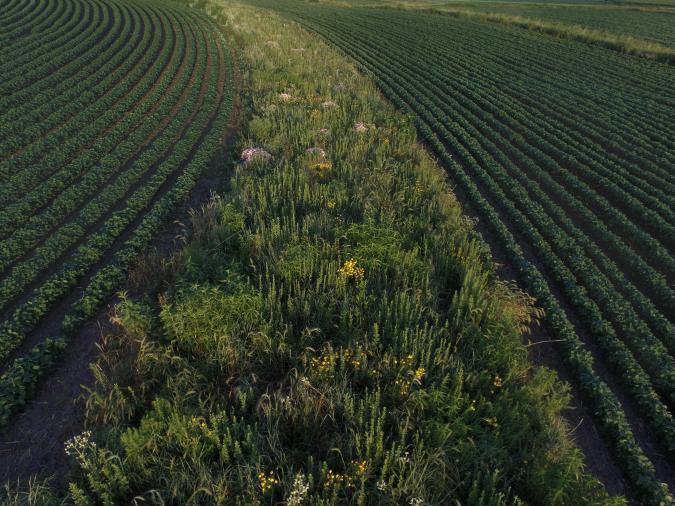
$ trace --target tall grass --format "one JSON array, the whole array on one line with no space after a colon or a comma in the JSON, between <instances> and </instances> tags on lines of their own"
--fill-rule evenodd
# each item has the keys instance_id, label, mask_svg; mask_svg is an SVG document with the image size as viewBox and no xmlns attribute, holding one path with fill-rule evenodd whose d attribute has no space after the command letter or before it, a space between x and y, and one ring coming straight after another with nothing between
<instances>
[{"instance_id":1,"label":"tall grass","mask_svg":"<svg viewBox=\"0 0 675 506\"><path fill-rule=\"evenodd\" d=\"M122 301L115 319L120 332L105 339L103 356L94 369L97 383L87 400L87 417L94 432L68 444L76 468L68 499L77 504L147 502L154 504L524 504L620 504L584 473L580 457L559 414L569 395L553 373L530 364L521 334L538 313L528 297L494 278L484 246L476 240L441 171L419 147L410 121L383 102L372 83L320 39L273 15L247 6L207 7L240 42L250 96L250 117L238 149L261 148L247 163L236 163L227 193L211 202L193 217L193 238L166 270L164 287L155 297Z\"/></svg>"}]
</instances>

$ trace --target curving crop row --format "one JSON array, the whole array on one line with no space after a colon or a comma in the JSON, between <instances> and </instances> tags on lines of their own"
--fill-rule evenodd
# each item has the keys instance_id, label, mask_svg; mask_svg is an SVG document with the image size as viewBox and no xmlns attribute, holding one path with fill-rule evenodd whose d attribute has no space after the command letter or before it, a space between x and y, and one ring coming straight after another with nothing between
<instances>
[{"instance_id":1,"label":"curving crop row","mask_svg":"<svg viewBox=\"0 0 675 506\"><path fill-rule=\"evenodd\" d=\"M445 123L437 118L447 118L445 111L441 110L422 92L413 85L415 77L404 72L390 61L386 65L379 62L387 61L385 55L371 56L372 50L365 49L362 41L349 43L346 35L332 36L340 47L347 48L355 58L375 73L378 79L400 88L403 98L432 128L454 155L459 157L464 166L470 168L474 179L478 179L484 187L489 189L495 202L499 202L511 221L538 253L538 258L549 269L587 327L590 334L594 339L612 359L612 364L621 371L624 385L643 412L651 427L661 438L668 452L675 454L675 425L668 410L654 390L649 379L626 346L617 337L612 327L603 319L600 309L586 294L585 290L578 286L576 278L570 268L562 262L560 258L526 215L515 206L513 202L523 203L527 208L530 204L527 198L509 198L491 176L489 172L500 172L500 167L493 161L487 161L481 166L471 153L471 145L476 146L476 141L464 132L448 131ZM672 389L674 374L667 354L653 353L661 368L657 377L664 389ZM632 340L631 344L642 353L650 354L653 350L643 342ZM542 214L530 208L530 216L542 218ZM463 120L456 115L451 123L457 124ZM506 177L506 186L513 189Z\"/></svg>"},{"instance_id":2,"label":"curving crop row","mask_svg":"<svg viewBox=\"0 0 675 506\"><path fill-rule=\"evenodd\" d=\"M63 268L53 275L35 291L28 301L20 306L2 327L0 342L3 357L5 356L42 317L51 305L69 291L92 265L99 261L120 235L124 233L127 227L155 197L159 189L180 167L187 156L192 156L203 130L205 122L213 113L212 107L199 107L201 103L213 103L217 94L217 83L220 70L218 63L210 62L209 78L204 80L200 89L187 85L184 90L199 100L195 103L181 102L180 114L188 113L187 129L178 122L162 130L162 141L156 147L171 151L165 155L157 153L142 155L134 166L144 166L147 162L148 167L158 164L154 170L133 193L125 199L125 207L113 213L94 234L90 234L84 244L78 247L74 255L64 263ZM196 68L192 75L193 78L205 71L206 64L204 59L204 65Z\"/></svg>"},{"instance_id":3,"label":"curving crop row","mask_svg":"<svg viewBox=\"0 0 675 506\"><path fill-rule=\"evenodd\" d=\"M92 104L97 105L106 100L108 91L120 82L125 82L126 73L136 67L136 63L142 60L143 50L156 50L155 46L148 48L148 43L152 41L157 44L154 24L147 26L148 20L138 19L134 14L129 31L106 51L102 52L95 64L98 70L84 79L75 79L72 83L71 92L64 96L60 96L41 105L33 101L16 112L24 118L23 122L0 127L0 133L3 137L0 147L4 159L0 165L0 176L17 178L22 171L40 151L36 151L48 141L47 134L59 133L58 143L61 144L66 138L65 130L58 131L67 125L66 120L79 112L83 113L86 107ZM154 63L150 52L144 65L148 67ZM51 149L56 148L57 144L52 144Z\"/></svg>"},{"instance_id":4,"label":"curving crop row","mask_svg":"<svg viewBox=\"0 0 675 506\"><path fill-rule=\"evenodd\" d=\"M83 22L81 15L84 5L80 2L67 1L60 5L56 17L50 12L46 14L41 22L37 19L22 26L24 34L17 37L3 47L0 70L5 73L18 70L20 66L30 62L46 53L67 45L67 41L78 35L77 26Z\"/></svg>"},{"instance_id":5,"label":"curving crop row","mask_svg":"<svg viewBox=\"0 0 675 506\"><path fill-rule=\"evenodd\" d=\"M22 32L27 23L26 18L30 19L41 18L47 13L48 15L57 8L58 4L57 0L51 0L48 2L41 2L36 0L32 2L24 2L18 5L16 10L3 21L3 32L0 40L16 40L17 33Z\"/></svg>"},{"instance_id":6,"label":"curving crop row","mask_svg":"<svg viewBox=\"0 0 675 506\"><path fill-rule=\"evenodd\" d=\"M199 90L188 86L190 79L194 79L194 73L203 71L206 65L204 60L196 70L192 68L195 62L193 49L188 60L188 66L192 71L183 73L178 81L164 81L153 93L153 97L136 110L136 116L128 120L137 123L142 120L142 127L118 146L115 137L105 137L106 141L117 147L118 157L108 157L105 163L99 166L97 171L88 172L85 177L90 190L86 195L80 185L72 186L59 195L53 212L46 214L41 222L33 221L31 229L22 229L4 243L1 256L14 253L13 258L33 249L40 241L44 241L33 252L30 258L15 266L9 274L0 283L0 308L19 295L23 289L37 277L40 272L59 260L71 246L87 235L89 228L95 224L135 186L142 177L147 177L147 172L171 143L157 143L159 132L157 125L163 123L162 138L171 135L177 136L190 115L191 108L199 106L196 102ZM55 231L50 228L64 220L63 212L70 213L77 210L79 215L67 221ZM161 106L148 114L148 107L161 98ZM89 194L95 195L88 203L81 198ZM138 148L153 141L147 149ZM106 184L106 179L115 178L110 184ZM180 107L180 114L175 114ZM178 69L178 61L174 66Z\"/></svg>"},{"instance_id":7,"label":"curving crop row","mask_svg":"<svg viewBox=\"0 0 675 506\"><path fill-rule=\"evenodd\" d=\"M96 191L96 185L104 181L99 174L105 173L105 166L110 174L120 166L114 164L116 160L120 161L129 156L146 140L146 136L155 129L156 125L149 122L141 125L143 133L136 133L133 140L124 142L126 137L131 134L143 119L143 114L154 113L153 109L161 98L156 89L165 90L167 85L173 81L167 81L158 84L149 99L141 102L133 113L126 116L119 122L104 136L99 137L93 145L80 157L63 167L35 190L23 196L21 201L9 206L0 215L0 221L8 232L12 232L25 222L31 224L24 232L15 234L6 241L2 250L0 263L5 269L8 258L4 253L12 250L11 241L18 243L23 234L29 233L37 239L44 227L37 226L35 221L38 217L35 211L44 210L50 211L45 206L51 202L55 195L60 201L51 203L51 207L64 213L68 208L75 209L83 197L87 195L86 191ZM181 40L178 59L174 59L168 76L174 76L179 70L179 65L192 64L194 60L182 60L184 46ZM156 84L163 71L162 67L156 67L144 77L145 85L152 86ZM145 95L148 89L140 89L132 96L128 97L128 103L134 104ZM70 195L64 196L63 190L69 191ZM79 180L79 187L72 186ZM86 181L79 178L86 175Z\"/></svg>"},{"instance_id":8,"label":"curving crop row","mask_svg":"<svg viewBox=\"0 0 675 506\"><path fill-rule=\"evenodd\" d=\"M151 170L171 147L171 139L179 138L193 115L191 111L199 109L200 89L189 85L190 81L206 69L206 59L202 48L202 59L192 72L185 72L170 93L165 95L166 86L156 89L156 95L163 97L162 107L144 118L143 127L120 146L121 156L117 159L112 159L107 171L102 173L103 177L115 176L109 184L101 183L97 185L94 176L102 175L90 173L86 177L93 180L94 197L88 202L74 201L80 192L77 186L70 187L58 197L63 206L56 206L57 211L67 205L69 211L78 210L78 215L50 234L30 258L15 267L7 278L0 282L0 308L15 296L44 269L56 262L75 244L89 233L89 229L110 212L118 203L127 201L129 191L136 187L143 178L147 179L153 174ZM56 215L47 224L60 223L63 217ZM147 143L154 138L146 150L134 149ZM192 56L190 65L195 65ZM163 136L157 138L160 130Z\"/></svg>"},{"instance_id":9,"label":"curving crop row","mask_svg":"<svg viewBox=\"0 0 675 506\"><path fill-rule=\"evenodd\" d=\"M151 208L144 214L131 235L113 255L107 264L93 273L81 297L65 315L59 336L47 339L34 347L28 354L15 360L0 377L0 428L7 423L11 415L25 403L39 381L65 350L68 340L86 320L92 317L112 291L124 280L128 267L154 237L156 232L166 221L177 205L183 201L195 184L222 141L222 133L226 128L232 101L232 83L231 61L222 54L221 41L218 45L218 50L226 68L210 74L207 93L203 100L208 103L216 103L215 109L203 108L196 114L194 123L205 127L199 132L195 129L187 133L175 146L175 154L164 162L169 165L186 163L176 181L151 204Z\"/></svg>"},{"instance_id":10,"label":"curving crop row","mask_svg":"<svg viewBox=\"0 0 675 506\"><path fill-rule=\"evenodd\" d=\"M124 33L129 27L128 20L121 14L120 9L104 10L104 21L96 24L97 28L96 33L83 37L78 47L65 52L65 56L57 62L47 56L47 60L53 62L53 67L45 69L38 63L31 63L34 72L26 71L21 74L29 82L25 85L21 84L15 93L7 93L0 99L3 113L1 117L3 131L6 135L17 132L8 129L22 127L22 121L26 119L26 114L67 93L72 99L76 97L72 89L78 82L85 79L98 69L94 64L103 65L105 61L100 59L100 54L124 40Z\"/></svg>"},{"instance_id":11,"label":"curving crop row","mask_svg":"<svg viewBox=\"0 0 675 506\"><path fill-rule=\"evenodd\" d=\"M640 152L641 158L640 169L644 172L644 155L658 153L663 156L671 156L671 162L663 161L662 175L672 181L675 176L670 169L672 165L672 139L662 134L663 123L651 123L652 128L646 128L644 121L654 119L647 118L636 121L636 115L642 113L641 109L646 109L643 96L642 105L636 110L629 108L614 96L615 87L612 87L612 99L609 103L607 96L585 97L579 87L579 82L569 90L564 90L557 74L553 77L547 76L549 70L556 70L547 66L545 73L537 72L541 58L544 54L535 44L531 46L521 39L519 47L514 48L511 38L500 38L499 33L489 32L484 29L484 25L468 22L462 24L461 37L452 37L452 44L440 44L431 36L424 40L425 45L439 44L437 48L446 57L450 54L457 55L468 50L489 62L490 76L488 80L499 86L507 86L509 90L518 85L518 80L514 81L512 76L517 75L527 79L538 79L537 88L526 90L536 109L540 104L554 103L554 109L565 111L571 103L578 105L573 116L567 113L567 120L572 123L568 126L573 130L580 126L591 128L595 125L600 128L596 140L607 138L610 124L602 123L602 118L610 114L616 118L616 125L611 133L622 137L628 144L628 152L635 149L635 141L647 135L660 137L660 141L669 144L649 145L649 150ZM458 69L462 75L472 76L481 69ZM406 22L411 32L414 25L421 21L408 19ZM529 54L527 63L522 60L533 48L538 48L534 54ZM656 104L648 109L650 114L662 107ZM431 23L433 18L425 18L421 22L426 24ZM452 35L453 30L445 30L444 36ZM640 94L647 83L641 81ZM502 41L506 47L496 51ZM589 62L589 66L597 67L597 62ZM626 77L620 75L616 77L617 82ZM627 75L636 72L633 68ZM655 74L651 69L650 78ZM578 76L580 72L569 74ZM463 47L469 43L471 47ZM579 66L580 71L585 67Z\"/></svg>"},{"instance_id":12,"label":"curving crop row","mask_svg":"<svg viewBox=\"0 0 675 506\"><path fill-rule=\"evenodd\" d=\"M171 59L172 51L175 47L177 35L169 36L164 25L158 35L153 25L152 29L146 30L143 38L138 46L135 57L127 59L115 72L101 82L101 88L93 96L99 96L99 100L75 102L81 109L66 106L62 109L68 112L64 115L59 109L48 118L57 121L63 118L65 122L55 127L44 136L27 146L18 154L0 164L0 173L9 175L4 191L0 191L0 202L4 205L8 205L23 197L26 192L42 182L57 169L61 168L65 162L71 163L96 140L110 130L142 103L143 94L138 95L138 89L149 90L154 83L150 80L159 78L158 66L164 69ZM113 87L109 89L103 88L110 86L113 82ZM135 103L130 97L136 96Z\"/></svg>"},{"instance_id":13,"label":"curving crop row","mask_svg":"<svg viewBox=\"0 0 675 506\"><path fill-rule=\"evenodd\" d=\"M53 82L56 77L61 78L73 69L86 69L89 62L100 50L99 45L104 45L116 39L123 28L126 16L123 7L106 5L97 0L84 10L84 16L75 33L75 37L67 42L65 49L60 47L44 54L38 58L23 65L12 69L0 86L3 96L0 102L3 111L11 112L10 108L21 103L31 96L45 88L49 88L49 83L45 83L46 78L51 78ZM79 61L80 57L87 57L87 60Z\"/></svg>"}]
</instances>

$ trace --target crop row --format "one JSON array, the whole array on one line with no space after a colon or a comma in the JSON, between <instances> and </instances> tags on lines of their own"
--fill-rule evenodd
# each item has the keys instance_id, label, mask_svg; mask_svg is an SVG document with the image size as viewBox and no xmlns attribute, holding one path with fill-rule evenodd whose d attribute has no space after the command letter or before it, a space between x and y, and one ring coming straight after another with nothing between
<instances>
[{"instance_id":1,"label":"crop row","mask_svg":"<svg viewBox=\"0 0 675 506\"><path fill-rule=\"evenodd\" d=\"M44 71L37 63L31 62L23 72L24 76L32 74L36 76L27 86L20 85L20 89L16 92L4 95L0 100L3 104L2 115L2 130L5 135L14 135L19 133L25 119L30 118L34 120L43 119L41 115L35 114L42 106L56 100L64 101L64 95L73 100L79 97L71 90L78 82L83 81L99 68L90 65L94 63L102 67L106 61L100 58L101 54L109 50L111 46L115 50L115 43L120 48L124 48L126 42L123 37L126 29L133 26L132 17L128 18L120 12L116 12L119 17L115 22L115 29L105 23L94 24L98 28L96 34L90 34L91 39L96 35L97 39L91 40L87 37L83 38L81 51L72 50L63 51L75 60L61 58L60 67L55 63L51 71ZM83 58L82 62L78 63L78 58ZM87 44L91 45L88 51Z\"/></svg>"},{"instance_id":2,"label":"crop row","mask_svg":"<svg viewBox=\"0 0 675 506\"><path fill-rule=\"evenodd\" d=\"M672 326L656 309L652 303L626 280L623 274L583 232L577 228L560 207L553 203L549 195L543 192L538 182L532 179L546 179L541 183L547 188L555 186L554 195L560 196L573 206L580 205L563 187L548 177L549 172L537 167L547 167L545 162L552 163L552 159L544 160L536 155L538 148L529 147L527 153L535 152L535 157L530 157L512 141L513 132L496 117L497 111L520 119L524 126L531 126L524 114L516 108L507 108L501 99L499 111L490 107L491 102L479 100L474 96L471 83L459 83L455 80L452 87L443 81L442 70L453 70L444 59L442 68L438 68L434 62L415 55L406 61L423 61L427 70L424 89L417 88L419 93L423 93L428 89L432 91L430 96L445 114L451 114L466 129L471 130L471 136L479 141L488 152L497 157L501 166L509 168L509 176L518 178L530 194L531 198L546 210L547 214L553 217L578 244L583 245L584 253L577 248L564 248L567 254L578 257L586 253L602 268L603 273L610 279L614 289L624 291L631 303L670 349L675 351L675 339ZM621 317L638 321L629 306L617 310ZM607 304L624 303L622 296L612 292ZM536 169L524 173L513 159L521 164L525 161ZM637 328L641 332L649 332L638 323L630 323L630 334ZM670 296L670 302L675 299L664 281L663 288ZM392 61L401 76L407 71ZM600 284L597 280L588 284L590 291ZM531 145L546 145L542 138L538 143L534 140ZM489 91L490 86L481 83L481 89ZM604 228L597 231L604 235L609 232ZM542 230L547 231L552 225L545 225ZM675 312L675 303L668 308ZM631 250L629 256L634 257L635 253ZM659 276L653 271L652 276Z\"/></svg>"},{"instance_id":3,"label":"crop row","mask_svg":"<svg viewBox=\"0 0 675 506\"><path fill-rule=\"evenodd\" d=\"M90 9L85 10L86 28L81 29L74 41L74 45L68 44L67 49L59 48L44 54L38 58L14 69L7 76L1 87L3 94L0 104L1 110L6 111L10 108L24 101L47 87L44 82L46 77L52 77L56 75L62 78L75 69L86 69L88 64L96 57L99 52L118 37L128 16L123 8L117 7L102 6L98 0Z\"/></svg>"},{"instance_id":4,"label":"crop row","mask_svg":"<svg viewBox=\"0 0 675 506\"><path fill-rule=\"evenodd\" d=\"M167 81L155 91L156 97L162 97L162 106L151 114L143 116L147 108L138 108L138 117L132 120L144 119L142 127L120 145L119 156L107 158L108 164L99 165L98 170L87 173L83 181L89 181L87 194L95 195L87 204L77 199L85 196L79 186L68 187L58 198L63 204L43 217L43 235L30 234L38 231L39 222L33 222L34 228L21 230L6 241L7 251L11 253L14 246L16 256L27 251L43 240L42 244L33 251L31 258L14 267L8 276L0 282L0 307L14 298L45 269L60 259L69 248L87 234L89 228L95 224L133 188L146 173L162 151L168 149L167 145L157 144L157 139L146 151L137 148L158 134L156 125L167 118L173 118L163 131L162 135L175 135L189 116L190 108L182 108L181 113L174 117L172 113L178 103L186 107L193 106L198 94L196 88L189 97L184 97L190 75L186 72L178 85ZM64 219L63 212L69 213L78 210L78 216L51 232L51 227ZM170 84L174 84L172 92L162 95ZM106 179L113 181L106 186Z\"/></svg>"},{"instance_id":5,"label":"crop row","mask_svg":"<svg viewBox=\"0 0 675 506\"><path fill-rule=\"evenodd\" d=\"M152 240L174 210L187 196L220 145L231 108L233 87L231 62L226 55L224 62L226 80L222 83L210 81L205 99L209 103L219 100L215 110L202 109L195 118L195 122L207 127L195 137L191 133L176 144L177 152L183 152L183 160L188 160L181 173L169 189L160 196L143 216L133 233L115 253L107 264L92 275L81 297L69 310L64 318L60 334L53 338L49 338L37 345L26 355L17 359L8 367L0 378L0 428L7 423L12 413L21 407L33 392L38 382L63 353L68 341L84 322L94 316L106 299L124 280L129 266ZM218 90L222 91L222 96L216 97ZM210 75L217 78L220 71Z\"/></svg>"},{"instance_id":6,"label":"crop row","mask_svg":"<svg viewBox=\"0 0 675 506\"><path fill-rule=\"evenodd\" d=\"M511 37L500 37L501 29L498 34L489 32L479 23L462 24L461 30L447 29L443 37L452 37L451 43L441 44L432 35L424 40L425 44L441 46L436 50L442 51L445 56L449 54L458 55L470 51L492 61L489 81L507 91L521 84L521 80L538 79L537 89L527 89L534 107L538 108L540 103L554 105L553 109L565 112L572 131L582 126L588 128L597 127L596 142L615 135L626 143L628 153L636 149L636 141L646 136L660 138L660 144L653 144L646 140L639 158L633 161L639 163L638 177L650 167L644 167L644 157L662 162L661 174L673 182L672 165L672 139L663 133L663 123L654 122L654 118L637 117L651 114L665 108L651 100L646 102L642 89L647 87L649 79L659 75L652 69L645 69L645 82L641 82L640 99L641 107L637 110L617 97L612 86L612 100L596 94L587 97L582 93L586 88L603 88L587 82L589 78L583 78L582 65L570 66L578 71L568 72L571 85L568 89L562 85L559 72L554 66L543 65L541 61L551 49L550 43L544 51L539 52L536 44L530 44L528 40L520 40L528 34L519 35L517 49ZM615 79L617 89L625 79L635 89L633 77L638 70L630 67ZM467 68L458 70L462 76L471 78L480 69ZM408 26L420 23L433 23L433 16L418 20L407 20ZM621 62L612 61L612 65L603 65L602 70L604 79L610 79L603 73L610 72L613 65L619 67ZM572 103L578 106L571 116L567 110ZM594 68L599 68L598 61L588 63ZM661 156L669 156L671 161L659 160ZM614 118L614 121L603 122L603 117ZM547 71L537 73L537 68L543 68ZM650 126L646 125L645 121L651 121ZM518 74L518 81L512 78Z\"/></svg>"},{"instance_id":7,"label":"crop row","mask_svg":"<svg viewBox=\"0 0 675 506\"><path fill-rule=\"evenodd\" d=\"M21 173L28 166L35 163L40 155L44 155L47 150L60 152L65 151L63 144L81 123L95 119L94 110L99 117L105 110L100 107L105 104L108 108L114 105L114 100L125 93L131 82L129 76L137 79L144 74L141 69L150 69L157 57L156 53L163 43L163 34L157 35L154 23L149 26L145 23L136 22L132 32L127 34L128 43L121 39L107 51L101 54L101 59L95 63L101 69L84 79L79 79L71 85L77 98L70 96L65 99L58 97L41 105L35 103L31 104L31 110L21 115L26 119L24 126L14 127L15 134L3 127L4 140L0 144L0 151L7 157L0 165L0 177L18 179L22 178ZM153 51L146 55L148 60L141 58L144 50Z\"/></svg>"},{"instance_id":8,"label":"crop row","mask_svg":"<svg viewBox=\"0 0 675 506\"><path fill-rule=\"evenodd\" d=\"M98 260L98 254L91 255L92 241L96 244L96 252L102 251L102 244L95 242L95 236L88 235L89 229L121 199L125 201L127 210L132 208L134 202L142 204L154 194L152 188L156 189L176 168L175 154L166 157L167 150L176 151L175 141L183 136L195 136L203 125L191 121L195 111L199 110L202 97L198 86L189 86L189 78L205 73L207 65L207 53L201 40L197 47L201 47L199 65L183 75L180 83L166 99L164 107L145 119L143 125L123 146L116 158L112 158L104 177L117 173L114 184L99 190L95 198L84 207L75 220L67 223L51 236L30 260L17 269L2 284L2 294L9 300L15 291L25 287L36 273L54 263L72 244L76 244L82 237L87 237L86 243L77 249L80 260L66 260L64 267L48 278L28 301L20 306L0 327L0 356L5 356L41 318L48 305L53 304L55 293L63 294L76 281L87 266ZM114 212L101 227L110 231L102 235L110 243L123 232L126 225L120 218L120 212ZM162 135L140 154L135 153L150 133L157 132L159 123L166 117L172 118L161 131ZM55 207L58 212L64 205L72 205L75 210L79 207L79 202L72 203L79 190L77 186L72 186L61 194L63 205ZM52 221L57 223L64 218L58 214ZM58 293L50 289L56 283L60 288ZM93 176L92 192L97 189L96 180ZM135 214L126 214L126 220L132 220ZM136 187L132 196L127 196L129 190ZM138 182L143 176L148 180L143 183ZM188 53L194 59L196 51ZM179 112L174 118L172 112ZM137 213L142 208L135 207ZM133 163L124 161L129 158Z\"/></svg>"},{"instance_id":9,"label":"crop row","mask_svg":"<svg viewBox=\"0 0 675 506\"><path fill-rule=\"evenodd\" d=\"M456 98L458 107L471 111L465 118L470 121L479 116L484 122L476 139L493 138L504 139L506 152L516 148L527 152L517 154L548 170L536 170L535 177L550 195L538 199L541 205L550 205L553 198L574 215L579 215L579 219L608 251L621 262L623 267L628 267L634 278L647 287L668 314L675 312L675 296L662 275L644 262L641 257L620 238L611 232L588 208L584 200L578 198L550 176L551 172L561 171L553 159L544 153L548 140L534 137L529 144L522 137L523 131L534 127L528 117L518 105L509 102L509 97L495 89L489 83L489 76L481 78L479 87L475 81L463 80L457 77L461 69L462 61L454 61L451 56L445 55L442 59L437 56L429 57L422 54L411 57L407 61L410 66L415 65L414 72L425 72L425 78L440 89L443 96ZM669 326L645 297L633 289L629 291L637 306L661 332L665 340L671 341ZM443 77L445 69L453 74L451 86ZM514 121L503 121L503 116L517 119L521 122L520 129ZM489 68L488 63L481 61L475 68ZM669 253L664 250L661 255L672 263ZM661 268L660 258L651 258ZM610 275L617 279L616 268ZM401 40L405 40L405 34L398 34ZM618 282L620 286L625 287L624 282ZM564 156L561 152L556 157Z\"/></svg>"},{"instance_id":10,"label":"crop row","mask_svg":"<svg viewBox=\"0 0 675 506\"><path fill-rule=\"evenodd\" d=\"M134 74L133 79L140 79L136 85L124 90L124 98L118 104L84 125L72 140L72 145L66 142L63 148L49 151L39 165L33 165L23 172L23 180L32 183L27 185L13 179L7 183L16 193L20 194L20 201L16 197L10 200L11 193L6 196L8 205L0 219L6 225L5 234L11 232L27 221L56 195L76 182L82 175L87 173L122 142L125 134L137 126L141 113L148 113L159 98L156 93L149 94L161 76L170 80L178 68L178 63L183 60L184 38L175 43L180 45L176 58L172 45L167 44L161 48L162 53L150 68L138 68L142 75ZM152 52L161 41L156 41L148 49L148 58ZM35 188L28 193L20 193L26 186ZM168 63L173 63L166 73ZM38 187L34 185L44 179Z\"/></svg>"},{"instance_id":11,"label":"crop row","mask_svg":"<svg viewBox=\"0 0 675 506\"><path fill-rule=\"evenodd\" d=\"M68 0L60 7L56 13L52 12L56 9L56 3L50 3L51 10L46 8L40 15L32 16L21 24L22 35L8 39L7 43L3 45L3 50L0 54L0 65L5 65L7 61L12 61L11 55L15 54L19 58L29 53L36 55L49 49L59 37L73 29L80 20L80 16L75 14L75 9L81 9L81 2L76 2L72 0Z\"/></svg>"},{"instance_id":12,"label":"crop row","mask_svg":"<svg viewBox=\"0 0 675 506\"><path fill-rule=\"evenodd\" d=\"M81 35L86 26L87 18L84 14L88 6L84 5L81 1L68 1L61 5L58 11L46 17L42 23L29 23L22 29L23 33L4 46L2 53L4 57L0 71L16 73L23 66L35 59L43 56L47 53L56 54L56 50L67 47L70 41Z\"/></svg>"}]
</instances>

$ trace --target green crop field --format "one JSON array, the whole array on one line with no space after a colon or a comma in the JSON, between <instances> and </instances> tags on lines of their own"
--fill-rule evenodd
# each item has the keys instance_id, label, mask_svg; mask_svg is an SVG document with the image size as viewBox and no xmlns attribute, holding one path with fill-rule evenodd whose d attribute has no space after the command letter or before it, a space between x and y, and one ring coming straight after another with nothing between
<instances>
[{"instance_id":1,"label":"green crop field","mask_svg":"<svg viewBox=\"0 0 675 506\"><path fill-rule=\"evenodd\" d=\"M25 401L26 395L80 325L93 315L126 273L127 266L145 246L177 205L186 198L219 144L230 111L232 74L230 51L205 15L159 2L44 0L4 2L0 14L0 165L0 361L4 367L0 387L0 426Z\"/></svg>"},{"instance_id":2,"label":"green crop field","mask_svg":"<svg viewBox=\"0 0 675 506\"><path fill-rule=\"evenodd\" d=\"M449 505L675 505L675 5L671 0L599 1L293 0L0 0L0 479L2 504L18 504Z\"/></svg>"}]
</instances>

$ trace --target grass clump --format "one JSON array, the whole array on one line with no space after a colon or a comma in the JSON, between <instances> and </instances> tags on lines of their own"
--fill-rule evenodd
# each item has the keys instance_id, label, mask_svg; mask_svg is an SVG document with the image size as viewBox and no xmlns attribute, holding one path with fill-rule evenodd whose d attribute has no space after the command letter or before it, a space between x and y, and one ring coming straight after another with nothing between
<instances>
[{"instance_id":1,"label":"grass clump","mask_svg":"<svg viewBox=\"0 0 675 506\"><path fill-rule=\"evenodd\" d=\"M529 298L494 278L483 246L475 239L440 170L417 145L411 122L383 102L373 85L336 52L295 25L253 8L228 5L226 9L208 8L241 40L250 91L250 122L241 137L238 153L255 146L270 154L236 166L229 191L193 217L194 236L177 260L177 268L157 300L124 300L118 308L119 333L108 340L101 362L94 367L98 381L87 402L87 417L95 435L79 441L68 501L78 504L116 504L145 501L154 504L525 504L616 504L583 472L580 453L571 443L559 414L569 396L552 372L531 366L521 340L522 329L537 315ZM279 101L281 92L294 98Z\"/></svg>"}]
</instances>

